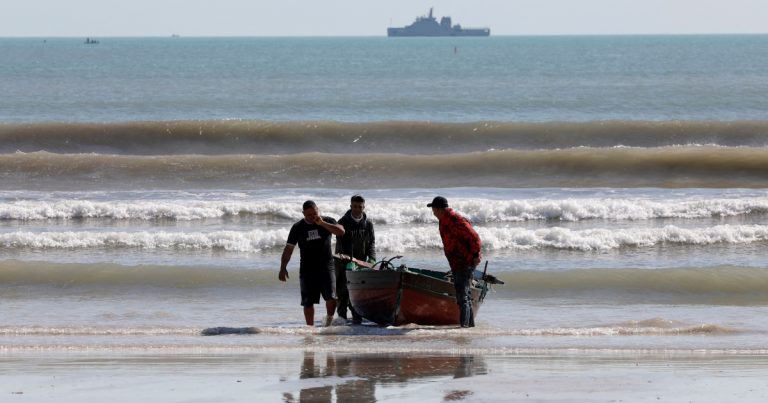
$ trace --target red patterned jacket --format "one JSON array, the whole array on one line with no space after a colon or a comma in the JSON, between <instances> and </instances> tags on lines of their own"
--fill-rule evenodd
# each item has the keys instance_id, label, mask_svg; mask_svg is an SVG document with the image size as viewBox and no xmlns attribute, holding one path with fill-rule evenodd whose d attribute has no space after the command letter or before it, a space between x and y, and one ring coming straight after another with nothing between
<instances>
[{"instance_id":1,"label":"red patterned jacket","mask_svg":"<svg viewBox=\"0 0 768 403\"><path fill-rule=\"evenodd\" d=\"M458 214L452 208L445 208L446 213L439 219L439 229L444 248L444 252L448 260L452 272L463 270L475 266L473 260L476 258L480 259L481 242L480 238L467 219Z\"/></svg>"}]
</instances>

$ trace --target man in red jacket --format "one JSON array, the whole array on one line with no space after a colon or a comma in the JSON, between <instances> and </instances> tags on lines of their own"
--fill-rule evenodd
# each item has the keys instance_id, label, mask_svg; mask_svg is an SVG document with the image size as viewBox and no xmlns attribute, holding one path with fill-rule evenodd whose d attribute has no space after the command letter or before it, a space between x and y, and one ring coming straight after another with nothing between
<instances>
[{"instance_id":1,"label":"man in red jacket","mask_svg":"<svg viewBox=\"0 0 768 403\"><path fill-rule=\"evenodd\" d=\"M448 260L454 280L457 304L459 305L461 327L474 327L474 320L472 308L471 285L475 269L481 260L481 240L467 219L461 216L448 206L447 199L441 196L437 196L426 206L432 208L433 215L439 219L439 229L444 248L444 252Z\"/></svg>"}]
</instances>

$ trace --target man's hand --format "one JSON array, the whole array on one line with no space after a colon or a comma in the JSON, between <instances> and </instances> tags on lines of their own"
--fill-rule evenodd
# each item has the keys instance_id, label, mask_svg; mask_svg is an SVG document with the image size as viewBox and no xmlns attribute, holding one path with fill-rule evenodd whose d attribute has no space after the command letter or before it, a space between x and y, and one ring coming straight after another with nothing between
<instances>
[{"instance_id":1,"label":"man's hand","mask_svg":"<svg viewBox=\"0 0 768 403\"><path fill-rule=\"evenodd\" d=\"M313 224L320 225L324 223L324 222L321 216L319 214L315 216L313 222L315 223Z\"/></svg>"},{"instance_id":2,"label":"man's hand","mask_svg":"<svg viewBox=\"0 0 768 403\"><path fill-rule=\"evenodd\" d=\"M283 268L281 268L279 272L279 280L285 282L289 277L287 269Z\"/></svg>"}]
</instances>

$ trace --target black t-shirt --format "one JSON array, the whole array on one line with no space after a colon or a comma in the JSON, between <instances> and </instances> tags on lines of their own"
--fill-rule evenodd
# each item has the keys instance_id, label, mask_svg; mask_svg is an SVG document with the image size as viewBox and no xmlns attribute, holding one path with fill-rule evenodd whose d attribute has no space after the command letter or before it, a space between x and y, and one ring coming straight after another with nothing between
<instances>
[{"instance_id":1,"label":"black t-shirt","mask_svg":"<svg viewBox=\"0 0 768 403\"><path fill-rule=\"evenodd\" d=\"M300 274L304 275L321 272L324 270L333 270L333 258L331 248L332 235L329 231L318 225L308 223L303 219L295 223L291 228L287 241L288 245L298 245L300 249ZM323 216L322 218L326 223L335 224L337 223L335 219Z\"/></svg>"}]
</instances>

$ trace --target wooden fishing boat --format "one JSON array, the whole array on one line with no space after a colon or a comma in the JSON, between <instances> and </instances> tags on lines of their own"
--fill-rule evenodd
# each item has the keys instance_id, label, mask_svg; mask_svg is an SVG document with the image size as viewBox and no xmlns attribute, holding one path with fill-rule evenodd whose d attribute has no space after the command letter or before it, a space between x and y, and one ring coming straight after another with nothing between
<instances>
[{"instance_id":1,"label":"wooden fishing boat","mask_svg":"<svg viewBox=\"0 0 768 403\"><path fill-rule=\"evenodd\" d=\"M395 267L390 263L394 258L387 261L378 262L373 265L353 260L355 264L349 265L346 272L350 301L355 310L364 318L381 325L391 325L398 326L410 323L424 325L459 325L459 310L456 301L454 286L449 277L449 272L445 272L409 267L402 265ZM471 290L473 312L476 318L480 307L486 296L491 284L504 284L485 272L476 271L475 279Z\"/></svg>"}]
</instances>

